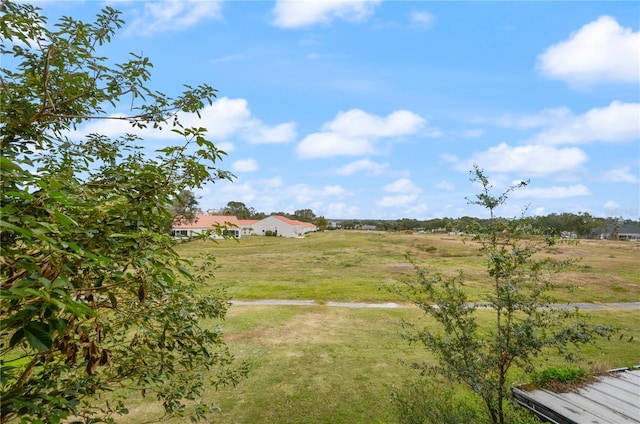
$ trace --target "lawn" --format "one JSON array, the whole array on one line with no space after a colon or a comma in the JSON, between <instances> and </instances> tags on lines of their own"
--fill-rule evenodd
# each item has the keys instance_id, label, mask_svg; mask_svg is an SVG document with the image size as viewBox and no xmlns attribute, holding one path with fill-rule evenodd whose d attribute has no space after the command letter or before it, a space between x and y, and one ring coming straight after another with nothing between
<instances>
[{"instance_id":1,"label":"lawn","mask_svg":"<svg viewBox=\"0 0 640 424\"><path fill-rule=\"evenodd\" d=\"M355 231L334 231L312 234L303 239L252 236L237 240L220 240L216 244L204 241L186 243L178 248L184 257L192 257L204 251L214 252L220 268L216 272L217 281L227 286L230 295L237 299L303 299L377 302L402 300L384 288L387 284L397 282L411 274L412 268L405 255L410 254L419 264L433 267L445 273L465 272L470 299L476 301L485 300L490 286L483 261L476 244L456 236ZM562 291L555 293L559 301L588 302L598 303L640 301L640 244L627 242L581 240L578 244L560 243L543 253L558 258L580 259L575 265L557 277L557 281L574 286L572 292Z\"/></svg>"},{"instance_id":2,"label":"lawn","mask_svg":"<svg viewBox=\"0 0 640 424\"><path fill-rule=\"evenodd\" d=\"M337 231L313 234L304 239L249 237L237 241L224 240L217 243L193 242L178 247L185 258L204 251L214 252L220 267L212 284L224 284L236 299L314 299L320 304L312 306L233 306L223 325L226 341L237 357L250 365L250 376L237 387L207 392L205 400L215 402L221 409L212 422L233 423L393 423L394 415L390 401L392 388L416 376L403 362L430 361L431 357L420 346L407 344L402 338L401 320L406 319L426 325L432 325L416 308L382 309L361 309L334 307L321 304L324 300L381 302L401 300L383 287L407 277L413 270L404 257L409 251L419 263L437 267L446 273L461 269L468 275L468 288L472 299L482 300L487 292L482 260L472 243L464 243L460 238L435 235ZM640 301L639 248L631 243L586 241L577 245L561 244L544 253L558 257L583 257L581 262L559 276L560 280L578 286L571 294L559 294L560 299L584 302L619 302ZM623 367L640 363L640 339L637 310L589 311L592 321L622 327L624 336L583 350L580 366ZM146 401L139 398L121 422L126 423L145 422L161 416L161 405L148 397ZM551 352L540 363L546 367L560 364L560 358ZM481 310L479 314L485 324L490 322L491 311ZM522 382L526 377L516 371L511 376L512 383ZM185 420L176 416L167 422L178 423Z\"/></svg>"}]
</instances>

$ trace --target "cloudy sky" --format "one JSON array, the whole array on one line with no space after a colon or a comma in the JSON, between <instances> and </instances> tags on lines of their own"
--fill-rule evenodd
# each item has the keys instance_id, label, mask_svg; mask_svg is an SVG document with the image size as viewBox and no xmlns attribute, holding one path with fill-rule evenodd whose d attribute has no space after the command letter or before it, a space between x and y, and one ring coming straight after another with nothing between
<instances>
[{"instance_id":1,"label":"cloudy sky","mask_svg":"<svg viewBox=\"0 0 640 424\"><path fill-rule=\"evenodd\" d=\"M203 111L200 124L191 116L183 119L208 128L208 136L228 154L219 166L237 175L235 182L211 184L198 193L202 209L220 208L235 200L263 212L308 209L328 218L418 218L484 216L482 211L464 200L478 190L468 179L474 163L484 169L498 189L527 178L531 185L515 193L501 215L515 216L528 204L530 214L589 212L597 216L621 216L637 219L640 215L640 2L454 2L345 0L337 1L222 1L110 2L122 12L126 25L103 53L114 60L125 60L129 51L148 56L153 63L152 87L176 95L184 84L208 83L219 90L218 101ZM98 1L41 3L51 23L60 14L90 20L104 4ZM116 134L124 129L119 124L99 122L82 130ZM145 134L146 143L155 147L171 141L168 134Z\"/></svg>"}]
</instances>

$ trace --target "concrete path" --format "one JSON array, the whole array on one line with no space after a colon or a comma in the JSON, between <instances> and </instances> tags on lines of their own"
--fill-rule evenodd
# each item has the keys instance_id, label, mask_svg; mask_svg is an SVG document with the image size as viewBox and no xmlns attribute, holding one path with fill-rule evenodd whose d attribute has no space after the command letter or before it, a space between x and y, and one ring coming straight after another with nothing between
<instances>
[{"instance_id":1,"label":"concrete path","mask_svg":"<svg viewBox=\"0 0 640 424\"><path fill-rule=\"evenodd\" d=\"M386 309L411 308L416 306L409 303L404 304L392 302L380 303L348 302L337 302L333 301L319 302L312 300L283 300L274 299L270 300L231 300L231 303L236 306L315 306L313 305L321 306L355 308L375 308ZM572 309L577 307L581 310L610 310L615 309L636 310L640 310L640 302L630 302L628 303L606 303L602 304L582 303L556 304L550 306L554 309ZM479 308L488 308L489 304L474 304Z\"/></svg>"}]
</instances>

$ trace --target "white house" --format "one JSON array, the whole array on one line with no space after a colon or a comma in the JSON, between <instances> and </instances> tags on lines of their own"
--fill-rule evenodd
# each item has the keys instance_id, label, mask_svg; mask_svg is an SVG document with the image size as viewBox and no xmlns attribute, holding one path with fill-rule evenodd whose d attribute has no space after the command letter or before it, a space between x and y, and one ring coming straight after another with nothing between
<instances>
[{"instance_id":1,"label":"white house","mask_svg":"<svg viewBox=\"0 0 640 424\"><path fill-rule=\"evenodd\" d=\"M222 238L221 232L232 235L237 238L248 233L243 231L243 227L247 224L244 220L239 220L234 216L211 215L205 214L197 214L194 222L185 222L175 221L172 227L171 235L175 237L190 237L198 235L210 230L214 230L211 235L214 238Z\"/></svg>"},{"instance_id":2,"label":"white house","mask_svg":"<svg viewBox=\"0 0 640 424\"><path fill-rule=\"evenodd\" d=\"M277 236L283 237L296 238L303 237L306 233L318 231L318 227L313 224L290 219L279 215L272 215L261 220L257 221L252 224L253 234L260 235L265 235L269 232Z\"/></svg>"},{"instance_id":3,"label":"white house","mask_svg":"<svg viewBox=\"0 0 640 424\"><path fill-rule=\"evenodd\" d=\"M211 237L216 238L222 238L219 232L232 235L237 238L249 235L258 235L263 236L270 234L282 237L296 238L303 237L306 233L318 231L318 228L313 224L290 219L283 216L275 215L270 216L261 220L241 220L233 216L199 214L193 223L178 221L174 223L171 233L173 237L191 237L206 232L204 231L213 230Z\"/></svg>"}]
</instances>

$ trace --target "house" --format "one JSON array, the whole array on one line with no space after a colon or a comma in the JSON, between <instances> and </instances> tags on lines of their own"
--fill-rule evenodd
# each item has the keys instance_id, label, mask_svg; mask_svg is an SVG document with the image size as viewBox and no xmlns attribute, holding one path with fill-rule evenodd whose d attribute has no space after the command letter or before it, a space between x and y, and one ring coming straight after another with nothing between
<instances>
[{"instance_id":1,"label":"house","mask_svg":"<svg viewBox=\"0 0 640 424\"><path fill-rule=\"evenodd\" d=\"M210 236L214 238L222 238L222 234L228 234L238 238L249 233L244 228L250 228L250 223L245 220L240 220L233 216L214 215L204 214L197 214L194 222L188 222L176 221L172 227L171 235L178 238L185 237L192 237L203 233L207 231L214 230ZM252 223L256 221L249 221Z\"/></svg>"},{"instance_id":2,"label":"house","mask_svg":"<svg viewBox=\"0 0 640 424\"><path fill-rule=\"evenodd\" d=\"M608 225L605 227L600 227L593 230L592 234L592 238L600 239L638 241L640 240L640 226L631 224L623 224L619 225Z\"/></svg>"},{"instance_id":3,"label":"house","mask_svg":"<svg viewBox=\"0 0 640 424\"><path fill-rule=\"evenodd\" d=\"M270 234L276 235L282 237L299 238L310 232L314 232L319 229L313 224L290 219L279 215L273 215L261 220L241 220L234 216L230 216L203 214L198 214L194 222L184 222L176 221L173 226L170 234L175 237L192 237L203 233L212 230L211 237L216 238L222 238L222 234L228 234L238 238L250 235L259 235L264 236Z\"/></svg>"},{"instance_id":4,"label":"house","mask_svg":"<svg viewBox=\"0 0 640 424\"><path fill-rule=\"evenodd\" d=\"M273 234L282 237L299 238L310 232L314 232L319 229L313 224L305 222L294 220L278 215L272 215L261 220L257 221L252 224L253 231L252 234L261 235Z\"/></svg>"}]
</instances>

